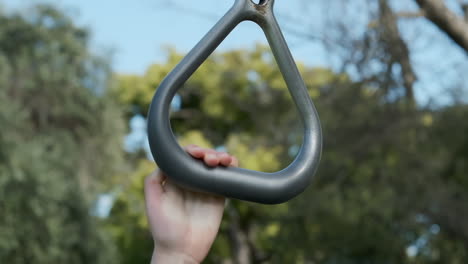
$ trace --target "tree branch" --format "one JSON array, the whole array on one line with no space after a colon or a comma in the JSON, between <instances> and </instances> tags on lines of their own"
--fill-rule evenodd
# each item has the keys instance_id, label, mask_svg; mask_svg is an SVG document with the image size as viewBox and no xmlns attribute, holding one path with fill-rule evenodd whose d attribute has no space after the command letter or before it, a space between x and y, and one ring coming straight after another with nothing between
<instances>
[{"instance_id":1,"label":"tree branch","mask_svg":"<svg viewBox=\"0 0 468 264\"><path fill-rule=\"evenodd\" d=\"M464 20L464 18L460 17L449 9L442 0L415 0L416 2L424 12L426 18L436 25L441 31L445 32L448 36L468 54L468 22Z\"/></svg>"},{"instance_id":2,"label":"tree branch","mask_svg":"<svg viewBox=\"0 0 468 264\"><path fill-rule=\"evenodd\" d=\"M410 102L414 102L414 97L413 86L417 78L412 66L410 58L410 52L400 33L397 22L397 17L396 15L388 4L387 0L379 0L380 16L380 20L383 30L382 37L385 43L387 43L387 49L391 57L388 67L390 72L394 62L397 63L401 66L401 76L403 80L403 85L405 89L405 93L406 97Z\"/></svg>"},{"instance_id":3,"label":"tree branch","mask_svg":"<svg viewBox=\"0 0 468 264\"><path fill-rule=\"evenodd\" d=\"M419 18L424 16L424 12L422 11L413 12L405 11L399 11L401 12L396 12L395 15L400 18Z\"/></svg>"}]
</instances>

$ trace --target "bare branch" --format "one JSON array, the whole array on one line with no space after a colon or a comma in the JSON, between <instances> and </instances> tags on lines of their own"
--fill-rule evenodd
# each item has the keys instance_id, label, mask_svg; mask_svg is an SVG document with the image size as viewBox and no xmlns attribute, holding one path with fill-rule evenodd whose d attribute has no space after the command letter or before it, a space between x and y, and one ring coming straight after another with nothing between
<instances>
[{"instance_id":1,"label":"bare branch","mask_svg":"<svg viewBox=\"0 0 468 264\"><path fill-rule=\"evenodd\" d=\"M464 18L460 17L452 11L446 6L442 0L415 0L416 2L424 12L427 19L434 23L438 28L444 32L458 45L468 53L468 22L464 20Z\"/></svg>"},{"instance_id":2,"label":"bare branch","mask_svg":"<svg viewBox=\"0 0 468 264\"><path fill-rule=\"evenodd\" d=\"M424 16L424 12L421 10L417 12L412 12L406 11L396 12L395 15L400 18L417 18L422 17Z\"/></svg>"},{"instance_id":3,"label":"bare branch","mask_svg":"<svg viewBox=\"0 0 468 264\"><path fill-rule=\"evenodd\" d=\"M388 45L387 47L392 59L391 64L396 63L400 64L401 68L401 76L403 80L403 84L405 89L406 98L412 102L414 102L414 98L413 85L417 78L412 66L409 53L409 50L406 43L402 38L398 27L396 15L388 4L386 0L379 0L380 12L381 25L384 31L382 36Z\"/></svg>"},{"instance_id":4,"label":"bare branch","mask_svg":"<svg viewBox=\"0 0 468 264\"><path fill-rule=\"evenodd\" d=\"M217 21L219 18L219 16L213 13L193 8L188 7L181 4L176 1L170 0L165 0L160 6L164 8L175 10L192 15L198 17L212 21ZM292 35L298 38L303 39L309 41L324 41L324 39L317 35L312 34L312 33L305 30L299 30L291 26L285 25L281 25L284 32ZM284 13L278 13L277 16L284 18L284 20L298 24L304 24L304 21L299 20L295 18Z\"/></svg>"}]
</instances>

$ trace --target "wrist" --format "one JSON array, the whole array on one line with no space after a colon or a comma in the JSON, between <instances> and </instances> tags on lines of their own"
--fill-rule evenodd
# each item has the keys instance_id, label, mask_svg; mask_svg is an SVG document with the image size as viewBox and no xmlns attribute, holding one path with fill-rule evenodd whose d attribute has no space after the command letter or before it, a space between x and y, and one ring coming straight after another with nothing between
<instances>
[{"instance_id":1,"label":"wrist","mask_svg":"<svg viewBox=\"0 0 468 264\"><path fill-rule=\"evenodd\" d=\"M192 257L186 254L176 251L160 247L155 247L152 258L151 264L164 264L168 263L175 264L199 264L199 262L197 261Z\"/></svg>"}]
</instances>

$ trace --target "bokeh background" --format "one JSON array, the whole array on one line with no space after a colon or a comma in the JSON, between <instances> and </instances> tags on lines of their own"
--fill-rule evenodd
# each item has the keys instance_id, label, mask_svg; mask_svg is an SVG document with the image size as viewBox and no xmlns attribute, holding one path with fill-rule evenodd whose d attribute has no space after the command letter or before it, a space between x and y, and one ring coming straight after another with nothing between
<instances>
[{"instance_id":1,"label":"bokeh background","mask_svg":"<svg viewBox=\"0 0 468 264\"><path fill-rule=\"evenodd\" d=\"M241 264L252 263L382 264L407 263L468 264L468 2L464 0L276 0L276 12L286 38L321 117L324 134L323 159L313 184L305 193L286 204L267 206L232 200L227 205L220 233L205 263ZM153 246L144 211L143 180L156 166L149 155L146 135L146 114L153 94L164 77L229 8L234 0L156 0L78 1L0 0L0 263L149 263ZM172 125L181 145L192 143L227 151L239 157L241 167L268 172L285 168L293 159L301 146L302 130L294 105L261 30L251 22L240 25L190 79L175 97L172 106Z\"/></svg>"}]
</instances>

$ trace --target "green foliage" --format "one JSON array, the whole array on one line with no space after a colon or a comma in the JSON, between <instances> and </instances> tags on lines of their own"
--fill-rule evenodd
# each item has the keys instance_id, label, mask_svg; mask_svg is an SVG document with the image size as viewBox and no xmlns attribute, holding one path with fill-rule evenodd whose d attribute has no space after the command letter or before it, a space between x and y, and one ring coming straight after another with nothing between
<instances>
[{"instance_id":1,"label":"green foliage","mask_svg":"<svg viewBox=\"0 0 468 264\"><path fill-rule=\"evenodd\" d=\"M124 264L137 263L150 263L151 257L153 250L153 243L146 219L144 203L143 186L145 177L155 170L154 162L146 160L139 160L128 174L120 175L125 180L119 184L123 187L121 192L117 194L117 200L112 208L111 217L107 220L106 226L114 238L119 251L120 262Z\"/></svg>"},{"instance_id":2,"label":"green foliage","mask_svg":"<svg viewBox=\"0 0 468 264\"><path fill-rule=\"evenodd\" d=\"M110 263L113 258L113 243L97 221L90 214L90 203L102 188L106 179L115 173L116 165L120 162L122 126L119 111L105 93L109 71L103 60L89 53L87 32L75 26L70 19L59 11L47 6L39 6L26 15L0 13L0 125L2 129L0 139L0 263Z\"/></svg>"},{"instance_id":3,"label":"green foliage","mask_svg":"<svg viewBox=\"0 0 468 264\"><path fill-rule=\"evenodd\" d=\"M149 263L153 245L144 213L143 180L156 166L140 153L126 155L126 163L122 159L122 133L121 112L130 117L136 107L146 113L156 87L183 56L169 48L167 61L150 67L144 75L118 75L110 82L110 73L105 61L89 52L87 32L75 26L70 19L59 11L46 6L38 6L34 12L24 15L0 13L0 128L0 255L0 263ZM265 206L232 200L228 202L220 232L206 263L237 262L237 248L242 247L248 250L252 263L319 263L323 264L386 263L465 263L468 258L468 182L466 176L468 160L468 107L460 104L437 109L421 109L389 98L390 91L378 87L391 87L380 80L354 81L346 75L322 68L311 68L301 64L299 68L321 116L325 138L324 155L314 183L306 192L289 203L273 206ZM259 45L254 48L213 54L179 92L183 108L172 113L172 125L181 145L196 144L207 147L222 147L239 158L242 167L262 171L276 171L287 166L295 156L302 139L301 125L287 88L268 48ZM90 213L91 203L100 192L110 190L115 194L116 202L108 219L98 222ZM409 246L416 252L406 254Z\"/></svg>"},{"instance_id":4,"label":"green foliage","mask_svg":"<svg viewBox=\"0 0 468 264\"><path fill-rule=\"evenodd\" d=\"M448 123L455 126L465 111L462 106L455 107L456 117L442 109L437 111L412 108L398 102L388 102L386 92L377 88L375 83L352 82L348 76L325 69L300 66L311 97L315 100L322 120L325 139L324 154L315 184L303 194L289 203L275 206L265 206L235 201L229 203L221 229L207 263L218 263L227 259L235 259L236 247L233 230L248 237L247 245L254 263L364 263L456 263L467 256L462 249L451 255L451 251L466 245L460 237L454 237L438 217L442 208L454 193L433 192L441 186L446 190L455 190L454 183L465 183L462 171L467 160L464 145L454 146L438 139L448 139L457 134L454 144L467 141L463 129L446 129ZM172 112L172 125L182 145L193 143L209 147L220 146L239 157L242 167L264 171L276 171L287 166L292 160L302 139L300 123L285 84L267 47L259 46L252 50L237 50L212 55L179 91L182 101L182 109ZM119 101L129 109L135 104L146 112L155 89L169 71L183 57L170 49L167 63L151 66L143 76L123 76L115 91ZM406 249L422 237L426 238L426 243L416 256L407 256ZM127 207L136 208L125 194L120 196L120 202ZM138 231L119 235L132 237L145 232L146 226L139 225ZM113 210L121 220L129 212ZM149 250L148 240L139 240L144 250ZM456 189L458 193L466 193L466 185L461 189L459 184ZM444 183L440 177L449 177L453 183ZM141 186L131 191L141 196ZM460 149L455 156L447 156L454 149ZM430 233L435 224L441 232ZM453 215L457 212L444 210L444 214ZM136 83L138 91L133 90L131 82ZM136 178L142 181L142 174ZM438 182L434 187L430 182Z\"/></svg>"}]
</instances>

